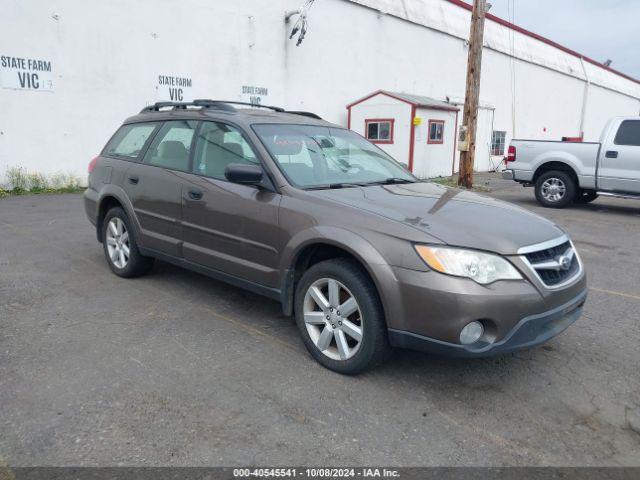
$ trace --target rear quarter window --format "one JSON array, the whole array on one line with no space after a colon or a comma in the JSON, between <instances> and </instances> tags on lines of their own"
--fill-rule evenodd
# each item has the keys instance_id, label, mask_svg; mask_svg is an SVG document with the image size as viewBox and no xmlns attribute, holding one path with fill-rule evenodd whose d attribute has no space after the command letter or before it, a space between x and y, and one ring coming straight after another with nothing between
<instances>
[{"instance_id":1,"label":"rear quarter window","mask_svg":"<svg viewBox=\"0 0 640 480\"><path fill-rule=\"evenodd\" d=\"M144 123L123 125L115 134L108 143L103 151L103 155L118 157L129 159L137 159L147 141L156 128L158 123Z\"/></svg>"},{"instance_id":2,"label":"rear quarter window","mask_svg":"<svg viewBox=\"0 0 640 480\"><path fill-rule=\"evenodd\" d=\"M614 143L617 145L640 146L640 120L624 120L621 124L615 138Z\"/></svg>"}]
</instances>

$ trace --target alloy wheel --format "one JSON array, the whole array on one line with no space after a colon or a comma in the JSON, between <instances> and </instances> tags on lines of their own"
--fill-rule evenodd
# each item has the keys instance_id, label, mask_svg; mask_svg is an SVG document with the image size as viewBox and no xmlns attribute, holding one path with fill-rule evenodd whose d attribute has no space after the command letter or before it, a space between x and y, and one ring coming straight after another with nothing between
<instances>
[{"instance_id":1,"label":"alloy wheel","mask_svg":"<svg viewBox=\"0 0 640 480\"><path fill-rule=\"evenodd\" d=\"M308 289L305 295L303 307L304 320L307 331L314 345L325 355L334 360L343 361L352 358L358 351L362 342L364 325L360 308L355 298L347 288L337 280L329 278L321 278L313 283Z\"/></svg>"},{"instance_id":2,"label":"alloy wheel","mask_svg":"<svg viewBox=\"0 0 640 480\"><path fill-rule=\"evenodd\" d=\"M118 217L114 217L109 222L107 226L106 239L107 249L110 260L117 268L121 269L125 268L129 260L130 252L130 247L129 234L123 221Z\"/></svg>"},{"instance_id":3,"label":"alloy wheel","mask_svg":"<svg viewBox=\"0 0 640 480\"><path fill-rule=\"evenodd\" d=\"M564 182L559 178L551 177L546 180L542 185L541 190L542 195L547 201L555 203L560 201L565 196L566 192L566 186Z\"/></svg>"}]
</instances>

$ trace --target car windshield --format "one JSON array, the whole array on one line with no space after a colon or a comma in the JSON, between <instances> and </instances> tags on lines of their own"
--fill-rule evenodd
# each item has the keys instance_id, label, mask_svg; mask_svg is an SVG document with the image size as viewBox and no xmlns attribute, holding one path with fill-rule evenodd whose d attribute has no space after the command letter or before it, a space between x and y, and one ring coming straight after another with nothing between
<instances>
[{"instance_id":1,"label":"car windshield","mask_svg":"<svg viewBox=\"0 0 640 480\"><path fill-rule=\"evenodd\" d=\"M302 188L339 188L386 183L412 183L418 181L405 168L380 149L355 133L344 129L319 126L279 124L263 124L252 126L272 156L289 180L296 186Z\"/></svg>"}]
</instances>

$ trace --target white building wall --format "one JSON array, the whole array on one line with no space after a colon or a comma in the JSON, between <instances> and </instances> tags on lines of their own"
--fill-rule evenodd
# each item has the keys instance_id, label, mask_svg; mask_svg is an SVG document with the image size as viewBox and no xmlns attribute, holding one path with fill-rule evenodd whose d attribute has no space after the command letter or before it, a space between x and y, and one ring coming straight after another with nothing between
<instances>
[{"instance_id":1,"label":"white building wall","mask_svg":"<svg viewBox=\"0 0 640 480\"><path fill-rule=\"evenodd\" d=\"M84 176L88 161L96 155L121 121L147 104L168 97L168 87L158 85L158 75L187 77L193 86L184 89L184 98L249 99L242 86L269 89L262 102L315 111L329 120L346 125L346 104L372 91L384 89L409 92L439 99L463 97L467 54L464 39L468 34L470 12L444 0L362 0L368 7L346 0L317 0L311 11L310 29L301 48L287 39L290 26L284 25L284 11L299 8L302 0L180 0L99 1L95 0L4 0L0 22L0 55L51 61L53 92L0 88L0 178L8 167L18 165L44 173L71 171ZM487 23L481 101L495 106L495 123L513 136L511 69L515 72L516 136L553 139L578 133L585 78L579 58L491 21ZM610 116L640 114L640 85L589 63L586 72L592 82L585 124L586 139L593 139ZM0 69L2 85L15 85L16 70Z\"/></svg>"},{"instance_id":2,"label":"white building wall","mask_svg":"<svg viewBox=\"0 0 640 480\"><path fill-rule=\"evenodd\" d=\"M351 111L350 128L366 138L365 123L367 119L394 119L394 132L392 144L382 143L378 144L378 146L398 161L408 166L410 140L411 118L411 105L393 98L383 95L378 95L352 107Z\"/></svg>"}]
</instances>

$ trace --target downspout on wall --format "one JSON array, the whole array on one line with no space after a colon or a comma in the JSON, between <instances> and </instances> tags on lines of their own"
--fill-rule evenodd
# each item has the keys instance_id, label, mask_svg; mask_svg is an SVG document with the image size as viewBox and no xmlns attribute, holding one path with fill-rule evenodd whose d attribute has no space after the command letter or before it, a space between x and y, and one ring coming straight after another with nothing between
<instances>
[{"instance_id":1,"label":"downspout on wall","mask_svg":"<svg viewBox=\"0 0 640 480\"><path fill-rule=\"evenodd\" d=\"M584 129L585 125L586 113L588 102L589 92L591 84L590 78L587 72L583 57L580 57L581 65L584 73L585 79L585 84L583 96L583 101L580 122L579 132L580 138L584 139Z\"/></svg>"}]
</instances>

